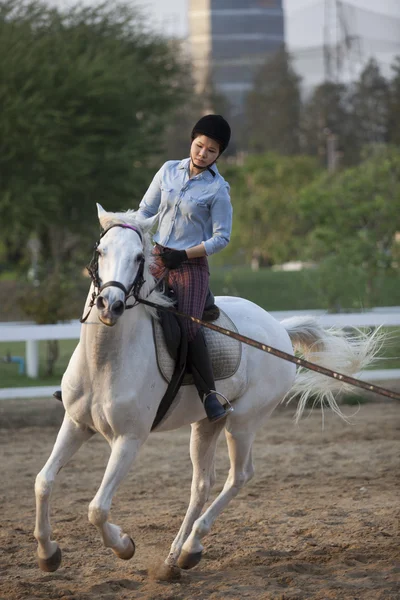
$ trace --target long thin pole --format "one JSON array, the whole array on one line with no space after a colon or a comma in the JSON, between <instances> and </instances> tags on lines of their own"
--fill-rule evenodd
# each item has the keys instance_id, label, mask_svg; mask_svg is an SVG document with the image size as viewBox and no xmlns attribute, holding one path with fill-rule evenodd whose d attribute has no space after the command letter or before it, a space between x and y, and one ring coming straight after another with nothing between
<instances>
[{"instance_id":1,"label":"long thin pole","mask_svg":"<svg viewBox=\"0 0 400 600\"><path fill-rule=\"evenodd\" d=\"M324 71L324 82L332 81L332 54L331 41L330 28L331 24L330 19L330 0L325 0L324 11Z\"/></svg>"},{"instance_id":2,"label":"long thin pole","mask_svg":"<svg viewBox=\"0 0 400 600\"><path fill-rule=\"evenodd\" d=\"M400 401L400 394L382 387L375 385L329 369L285 352L236 332L221 327L213 323L204 321L170 307L161 306L147 300L136 298L137 302L150 306L159 310L172 313L176 315L190 320L209 329L213 330L270 354L297 365L322 374L340 381L392 399Z\"/></svg>"}]
</instances>

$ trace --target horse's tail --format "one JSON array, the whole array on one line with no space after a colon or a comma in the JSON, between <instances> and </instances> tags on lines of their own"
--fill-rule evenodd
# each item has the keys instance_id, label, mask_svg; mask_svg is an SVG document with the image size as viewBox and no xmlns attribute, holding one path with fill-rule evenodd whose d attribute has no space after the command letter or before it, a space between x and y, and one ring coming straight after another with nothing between
<instances>
[{"instance_id":1,"label":"horse's tail","mask_svg":"<svg viewBox=\"0 0 400 600\"><path fill-rule=\"evenodd\" d=\"M336 328L324 329L315 317L294 317L281 321L290 337L296 354L309 361L346 375L353 376L374 362L383 343L384 333L378 328L374 332L366 333L353 328L351 332ZM297 372L294 384L292 388L285 398L288 403L293 397L299 397L296 415L296 422L300 419L308 401L312 398L312 407L319 403L322 408L327 405L343 418L345 418L338 405L334 394L355 389L352 385L304 368L300 367Z\"/></svg>"}]
</instances>

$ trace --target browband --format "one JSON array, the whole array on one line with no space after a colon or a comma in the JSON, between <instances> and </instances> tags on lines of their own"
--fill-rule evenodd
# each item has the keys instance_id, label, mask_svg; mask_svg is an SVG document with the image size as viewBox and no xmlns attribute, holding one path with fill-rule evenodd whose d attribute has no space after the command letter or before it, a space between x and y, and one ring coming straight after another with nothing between
<instances>
[{"instance_id":1,"label":"browband","mask_svg":"<svg viewBox=\"0 0 400 600\"><path fill-rule=\"evenodd\" d=\"M139 236L141 241L143 241L142 232L136 227L128 224L118 223L112 225L102 232L100 236L100 240L111 228L116 227L120 227L130 229L136 232Z\"/></svg>"}]
</instances>

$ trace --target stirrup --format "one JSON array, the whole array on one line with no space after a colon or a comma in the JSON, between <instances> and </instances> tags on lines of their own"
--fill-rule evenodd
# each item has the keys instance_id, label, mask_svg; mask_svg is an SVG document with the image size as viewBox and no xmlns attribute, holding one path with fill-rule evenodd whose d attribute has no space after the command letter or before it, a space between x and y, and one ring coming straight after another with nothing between
<instances>
[{"instance_id":1,"label":"stirrup","mask_svg":"<svg viewBox=\"0 0 400 600\"><path fill-rule=\"evenodd\" d=\"M216 391L217 390L210 390L209 393L203 395L203 400L202 398L203 404L205 401L210 395L215 394L216 396L220 396L224 399L226 404L222 406L225 408L225 412L226 414L232 412L234 412L234 409L232 405L228 399L221 393Z\"/></svg>"}]
</instances>

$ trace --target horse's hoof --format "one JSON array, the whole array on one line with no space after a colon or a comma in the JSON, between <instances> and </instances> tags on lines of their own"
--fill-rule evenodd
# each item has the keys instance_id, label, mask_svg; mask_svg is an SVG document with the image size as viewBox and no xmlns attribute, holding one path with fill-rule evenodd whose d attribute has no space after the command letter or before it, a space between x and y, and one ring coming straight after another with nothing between
<instances>
[{"instance_id":1,"label":"horse's hoof","mask_svg":"<svg viewBox=\"0 0 400 600\"><path fill-rule=\"evenodd\" d=\"M194 553L189 553L183 550L182 550L177 563L180 568L186 570L190 569L196 566L200 561L202 557L202 551Z\"/></svg>"},{"instance_id":2,"label":"horse's hoof","mask_svg":"<svg viewBox=\"0 0 400 600\"><path fill-rule=\"evenodd\" d=\"M62 554L60 548L58 547L55 553L50 557L48 559L38 558L38 562L39 568L43 571L48 572L52 572L56 571L59 567L61 563L62 559Z\"/></svg>"},{"instance_id":3,"label":"horse's hoof","mask_svg":"<svg viewBox=\"0 0 400 600\"><path fill-rule=\"evenodd\" d=\"M134 556L135 552L135 544L132 538L126 536L128 539L130 543L128 544L127 548L120 552L115 552L116 555L120 558L124 560L129 560Z\"/></svg>"}]
</instances>

